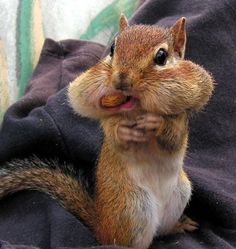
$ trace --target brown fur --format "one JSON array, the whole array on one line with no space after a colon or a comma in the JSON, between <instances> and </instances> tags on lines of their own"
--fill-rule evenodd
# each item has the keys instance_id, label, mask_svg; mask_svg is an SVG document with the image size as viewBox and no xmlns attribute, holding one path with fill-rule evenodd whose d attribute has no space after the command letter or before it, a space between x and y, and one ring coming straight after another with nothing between
<instances>
[{"instance_id":1,"label":"brown fur","mask_svg":"<svg viewBox=\"0 0 236 249\"><path fill-rule=\"evenodd\" d=\"M162 149L167 151L170 152L175 152L187 146L188 130L188 115L185 113L181 114L176 117L167 117L164 119L162 124L160 128L157 133L157 140L158 144L162 147Z\"/></svg>"},{"instance_id":2,"label":"brown fur","mask_svg":"<svg viewBox=\"0 0 236 249\"><path fill-rule=\"evenodd\" d=\"M11 167L17 168L12 172L7 172L2 174L3 168L0 172L0 199L8 194L27 189L32 189L48 193L50 195L54 198L60 200L61 204L78 217L82 218L92 229L96 222L95 220L96 216L94 210L94 204L92 200L84 189L80 182L71 176L67 176L64 172L57 170L50 170L50 168L35 168L38 167L42 167L42 161L37 158L33 158L28 160L23 161L11 162ZM26 164L30 165L30 164L35 166L31 168L24 168Z\"/></svg>"},{"instance_id":3,"label":"brown fur","mask_svg":"<svg viewBox=\"0 0 236 249\"><path fill-rule=\"evenodd\" d=\"M133 209L135 214L135 208L129 200L132 194L138 193L138 192L128 178L127 173L124 167L117 156L117 152L109 150L111 149L105 144L104 144L97 173L96 203L96 208L98 212L97 238L101 243L106 244L116 244L126 246L131 245L134 234L134 230L137 229L137 224L134 222L139 222L138 218L136 221L130 217L124 214L120 215L120 210ZM117 165L117 167L111 168L110 165ZM104 177L104 171L106 171L106 177ZM107 205L108 203L112 203L111 205Z\"/></svg>"}]
</instances>

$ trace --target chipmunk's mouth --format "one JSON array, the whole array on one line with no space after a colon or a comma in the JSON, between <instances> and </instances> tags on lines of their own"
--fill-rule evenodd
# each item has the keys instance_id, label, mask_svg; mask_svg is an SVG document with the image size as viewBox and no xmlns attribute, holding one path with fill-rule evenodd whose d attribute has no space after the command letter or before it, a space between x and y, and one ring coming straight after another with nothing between
<instances>
[{"instance_id":1,"label":"chipmunk's mouth","mask_svg":"<svg viewBox=\"0 0 236 249\"><path fill-rule=\"evenodd\" d=\"M130 96L126 96L126 97L123 102L119 105L117 105L125 109L129 109L132 108L135 103L135 101L134 97Z\"/></svg>"},{"instance_id":2,"label":"chipmunk's mouth","mask_svg":"<svg viewBox=\"0 0 236 249\"><path fill-rule=\"evenodd\" d=\"M131 96L123 96L121 101L117 102L110 106L102 104L102 97L100 100L100 106L101 108L110 112L128 111L132 110L136 106L137 100L138 99L134 97L130 95Z\"/></svg>"}]
</instances>

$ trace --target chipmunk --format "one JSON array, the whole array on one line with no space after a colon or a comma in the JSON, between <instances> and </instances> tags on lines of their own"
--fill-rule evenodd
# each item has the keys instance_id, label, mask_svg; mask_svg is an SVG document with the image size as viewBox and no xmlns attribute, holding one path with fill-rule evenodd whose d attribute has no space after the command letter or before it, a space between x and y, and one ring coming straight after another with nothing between
<instances>
[{"instance_id":1,"label":"chipmunk","mask_svg":"<svg viewBox=\"0 0 236 249\"><path fill-rule=\"evenodd\" d=\"M112 244L136 248L148 248L154 237L171 233L185 231L192 231L198 228L198 224L189 218L181 219L185 208L190 199L191 193L191 183L183 168L183 162L186 152L188 140L188 121L191 113L202 109L207 103L212 93L214 84L211 75L202 67L190 61L184 59L186 40L186 20L183 16L170 28L162 28L157 26L139 25L129 26L126 16L122 15L119 23L120 31L111 47L110 54L70 83L68 90L69 103L75 112L82 116L99 120L104 132L104 139L96 170L95 194L92 198L84 188L82 183L70 173L66 173L55 163L48 161L42 161L34 157L23 160L14 160L1 166L0 175L0 197L22 189L36 189L47 193L56 198L70 211L84 220L94 233L98 242L104 245Z\"/></svg>"}]
</instances>

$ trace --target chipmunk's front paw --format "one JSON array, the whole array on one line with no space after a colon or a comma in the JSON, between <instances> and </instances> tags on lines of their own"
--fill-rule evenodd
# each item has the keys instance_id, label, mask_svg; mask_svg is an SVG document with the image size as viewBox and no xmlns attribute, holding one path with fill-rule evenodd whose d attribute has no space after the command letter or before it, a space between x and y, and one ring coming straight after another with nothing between
<instances>
[{"instance_id":1,"label":"chipmunk's front paw","mask_svg":"<svg viewBox=\"0 0 236 249\"><path fill-rule=\"evenodd\" d=\"M157 130L160 128L162 121L163 123L163 118L161 116L149 113L145 114L137 117L139 118L136 119L137 123L136 128L142 130L147 134L150 136L154 134L156 134Z\"/></svg>"},{"instance_id":2,"label":"chipmunk's front paw","mask_svg":"<svg viewBox=\"0 0 236 249\"><path fill-rule=\"evenodd\" d=\"M137 124L135 121L122 120L120 123L117 130L117 135L118 139L122 142L128 143L129 142L146 142L147 140L147 136L146 138L144 130L136 128Z\"/></svg>"},{"instance_id":3,"label":"chipmunk's front paw","mask_svg":"<svg viewBox=\"0 0 236 249\"><path fill-rule=\"evenodd\" d=\"M156 135L157 131L159 128L163 119L162 117L152 114L146 114L137 117L136 121L132 121L126 120L121 121L118 127L117 132L117 136L120 141L125 142L148 142L151 137Z\"/></svg>"},{"instance_id":4,"label":"chipmunk's front paw","mask_svg":"<svg viewBox=\"0 0 236 249\"><path fill-rule=\"evenodd\" d=\"M174 227L171 232L172 233L184 233L185 231L190 232L192 232L198 229L199 228L199 224L191 219L184 215L180 219Z\"/></svg>"}]
</instances>

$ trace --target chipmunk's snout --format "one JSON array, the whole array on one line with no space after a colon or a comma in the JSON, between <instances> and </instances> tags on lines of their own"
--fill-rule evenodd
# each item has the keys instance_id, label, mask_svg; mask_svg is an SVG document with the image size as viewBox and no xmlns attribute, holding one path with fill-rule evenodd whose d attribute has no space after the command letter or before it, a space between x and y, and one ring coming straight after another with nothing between
<instances>
[{"instance_id":1,"label":"chipmunk's snout","mask_svg":"<svg viewBox=\"0 0 236 249\"><path fill-rule=\"evenodd\" d=\"M128 75L124 73L119 73L121 74L117 74L114 78L113 81L113 85L116 90L125 91L130 91L132 89L133 85L132 81L128 76Z\"/></svg>"},{"instance_id":2,"label":"chipmunk's snout","mask_svg":"<svg viewBox=\"0 0 236 249\"><path fill-rule=\"evenodd\" d=\"M124 82L120 81L122 82L118 82L115 84L115 88L116 90L125 91L130 91L132 88L132 84L126 83L128 82Z\"/></svg>"}]
</instances>

